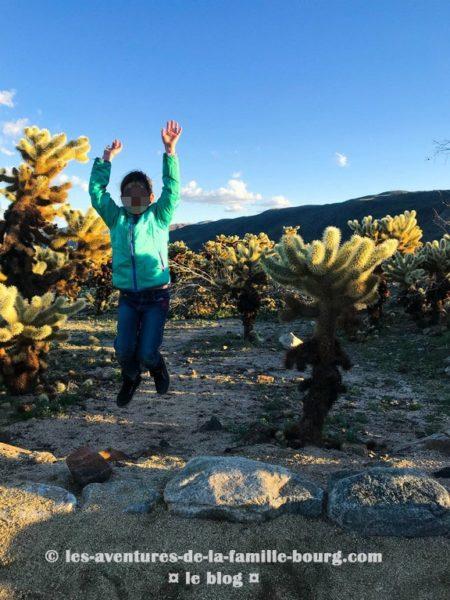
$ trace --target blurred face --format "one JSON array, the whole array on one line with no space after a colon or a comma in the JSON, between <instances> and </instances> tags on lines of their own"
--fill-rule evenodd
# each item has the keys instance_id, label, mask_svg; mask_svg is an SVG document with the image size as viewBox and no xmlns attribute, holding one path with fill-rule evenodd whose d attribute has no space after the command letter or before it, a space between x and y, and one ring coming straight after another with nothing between
<instances>
[{"instance_id":1,"label":"blurred face","mask_svg":"<svg viewBox=\"0 0 450 600\"><path fill-rule=\"evenodd\" d=\"M121 197L124 207L132 214L142 214L153 200L153 194L149 194L147 189L142 183L136 182L131 182L125 186Z\"/></svg>"}]
</instances>

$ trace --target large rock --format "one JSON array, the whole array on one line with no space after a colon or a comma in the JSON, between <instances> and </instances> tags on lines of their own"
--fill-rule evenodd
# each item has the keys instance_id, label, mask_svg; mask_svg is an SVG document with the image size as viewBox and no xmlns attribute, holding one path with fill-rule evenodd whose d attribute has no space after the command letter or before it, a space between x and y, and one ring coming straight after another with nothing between
<instances>
[{"instance_id":1,"label":"large rock","mask_svg":"<svg viewBox=\"0 0 450 600\"><path fill-rule=\"evenodd\" d=\"M330 481L328 505L328 517L346 529L365 535L383 535L413 537L422 536L444 535L450 533L450 494L440 483L425 474L413 469L404 469L378 467L348 476L344 472L342 477Z\"/></svg>"},{"instance_id":2,"label":"large rock","mask_svg":"<svg viewBox=\"0 0 450 600\"><path fill-rule=\"evenodd\" d=\"M66 459L66 463L75 481L82 486L84 486L90 483L101 482L107 481L110 477L112 473L112 469L109 463L97 452L88 447L81 447L70 454Z\"/></svg>"},{"instance_id":3,"label":"large rock","mask_svg":"<svg viewBox=\"0 0 450 600\"><path fill-rule=\"evenodd\" d=\"M313 483L283 467L240 457L223 457L205 456L192 459L186 465L165 487L164 498L170 510L185 517L197 517L220 518L241 522L252 521L260 521L275 517L285 513L294 513L314 517L319 516L322 512L324 494L322 489Z\"/></svg>"},{"instance_id":4,"label":"large rock","mask_svg":"<svg viewBox=\"0 0 450 600\"><path fill-rule=\"evenodd\" d=\"M19 482L0 488L0 519L11 520L24 520L28 521L45 520L56 514L67 513L72 512L78 504L75 496L62 487L30 482Z\"/></svg>"},{"instance_id":5,"label":"large rock","mask_svg":"<svg viewBox=\"0 0 450 600\"><path fill-rule=\"evenodd\" d=\"M103 510L110 510L116 512L143 513L147 513L151 511L161 497L160 493L143 479L131 479L127 479L110 481L105 483L96 483L90 484L83 488L82 494L83 506L83 511L97 507Z\"/></svg>"}]
</instances>

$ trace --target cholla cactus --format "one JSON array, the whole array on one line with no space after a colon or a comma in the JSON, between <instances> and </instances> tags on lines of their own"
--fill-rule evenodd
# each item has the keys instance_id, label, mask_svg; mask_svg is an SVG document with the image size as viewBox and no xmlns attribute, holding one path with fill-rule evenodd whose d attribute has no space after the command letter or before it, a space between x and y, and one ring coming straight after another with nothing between
<instances>
[{"instance_id":1,"label":"cholla cactus","mask_svg":"<svg viewBox=\"0 0 450 600\"><path fill-rule=\"evenodd\" d=\"M57 231L54 219L62 214L71 183L67 182L57 185L54 180L64 169L70 160L88 162L89 141L85 136L68 142L65 134L51 135L48 130L35 127L27 127L23 138L19 141L17 148L24 161L18 168L13 168L11 174L4 169L0 169L0 182L6 182L6 187L0 190L11 202L4 215L4 220L0 222L0 266L11 285L15 285L25 297L29 298L53 288L59 280L71 279L77 266L69 262L54 270L47 268L41 273L35 271L35 245L50 247Z\"/></svg>"},{"instance_id":2,"label":"cholla cactus","mask_svg":"<svg viewBox=\"0 0 450 600\"><path fill-rule=\"evenodd\" d=\"M370 215L363 218L361 222L357 220L352 220L348 221L349 227L357 234L372 239L377 245L389 239L393 239L398 241L397 252L403 255L411 254L417 251L422 245L421 239L424 234L417 223L416 211L412 210L393 217L388 215L380 219L374 219ZM368 311L370 320L373 325L377 325L382 317L383 306L390 294L386 279L384 276L381 264L377 269L377 274L380 278L378 289L378 296L376 300L372 305L368 306Z\"/></svg>"},{"instance_id":3,"label":"cholla cactus","mask_svg":"<svg viewBox=\"0 0 450 600\"><path fill-rule=\"evenodd\" d=\"M283 235L297 235L300 228L300 226L284 226L283 229Z\"/></svg>"},{"instance_id":4,"label":"cholla cactus","mask_svg":"<svg viewBox=\"0 0 450 600\"><path fill-rule=\"evenodd\" d=\"M327 227L321 240L316 240L307 245L299 235L285 235L273 251L262 258L263 267L273 279L284 286L300 292L310 299L306 301L299 297L289 305L289 317L307 316L315 318L316 324L313 336L303 344L288 352L286 356L286 365L289 369L296 365L300 371L304 371L308 365L312 365L312 376L303 382L301 389L308 392L303 400L304 411L301 421L285 433L297 446L310 442L318 443L321 439L325 417L344 388L339 367L350 369L351 363L336 337L337 321L343 313L358 304L369 304L376 298L379 278L375 273L377 267L394 254L398 244L396 240L389 239L377 245L372 239L355 235L341 246L341 231L334 227Z\"/></svg>"},{"instance_id":5,"label":"cholla cactus","mask_svg":"<svg viewBox=\"0 0 450 600\"><path fill-rule=\"evenodd\" d=\"M254 326L258 312L261 307L263 293L267 287L267 277L259 262L262 254L273 247L273 243L264 232L258 235L246 234L242 240L234 240L232 244L220 247L218 257L227 270L219 281L231 299L241 317L244 329L244 339L254 342L260 341L254 330Z\"/></svg>"},{"instance_id":6,"label":"cholla cactus","mask_svg":"<svg viewBox=\"0 0 450 600\"><path fill-rule=\"evenodd\" d=\"M113 289L112 282L112 260L107 260L109 261L103 264L87 278L85 285L88 291L85 294L86 300L92 304L97 315L103 313L110 308L111 308L114 300L118 296L118 291Z\"/></svg>"},{"instance_id":7,"label":"cholla cactus","mask_svg":"<svg viewBox=\"0 0 450 600\"><path fill-rule=\"evenodd\" d=\"M67 228L63 231L58 232L57 236L52 242L52 247L57 250L65 246L70 242L70 247L73 254L73 259L83 261L90 267L96 268L108 261L111 255L111 246L109 233L103 221L91 206L84 215L82 211L66 207L63 211L63 215L67 223Z\"/></svg>"},{"instance_id":8,"label":"cholla cactus","mask_svg":"<svg viewBox=\"0 0 450 600\"><path fill-rule=\"evenodd\" d=\"M58 282L57 287L58 292L73 298L78 297L82 285L87 279L97 275L102 276L102 267L111 259L111 249L109 233L103 221L92 207L87 210L85 214L81 211L65 206L62 213L67 223L67 228L58 230L56 237L52 241L52 248L56 250L65 249L68 261L77 266L76 271L71 279Z\"/></svg>"},{"instance_id":9,"label":"cholla cactus","mask_svg":"<svg viewBox=\"0 0 450 600\"><path fill-rule=\"evenodd\" d=\"M397 251L403 254L414 253L418 248L422 246L421 240L423 233L417 223L416 210L406 211L402 214L393 217L388 215L380 219L374 219L370 215L363 218L361 223L357 220L352 220L348 221L348 225L356 234L370 238L378 244L388 239L396 239L398 243Z\"/></svg>"},{"instance_id":10,"label":"cholla cactus","mask_svg":"<svg viewBox=\"0 0 450 600\"><path fill-rule=\"evenodd\" d=\"M429 272L439 274L443 277L450 278L450 234L446 234L440 241L436 240L426 243L421 253L423 257L424 268Z\"/></svg>"},{"instance_id":11,"label":"cholla cactus","mask_svg":"<svg viewBox=\"0 0 450 600\"><path fill-rule=\"evenodd\" d=\"M415 255L403 255L397 254L382 267L388 280L398 283L400 287L399 297L406 309L421 327L427 324L438 324L447 312L445 307L447 301L450 297L450 237L447 233L441 240L428 241Z\"/></svg>"},{"instance_id":12,"label":"cholla cactus","mask_svg":"<svg viewBox=\"0 0 450 600\"><path fill-rule=\"evenodd\" d=\"M388 280L399 284L402 295L412 288L417 286L420 282L424 280L426 276L426 272L421 266L423 263L424 259L421 253L415 254L409 254L403 255L397 252L392 258L383 265L383 272Z\"/></svg>"},{"instance_id":13,"label":"cholla cactus","mask_svg":"<svg viewBox=\"0 0 450 600\"><path fill-rule=\"evenodd\" d=\"M51 291L41 296L35 296L29 301L21 296L16 287L0 284L0 369L3 382L11 393L22 394L31 391L38 382L39 377L46 367L44 356L49 351L51 342L67 339L67 334L60 329L69 316L74 314L84 308L84 299L70 304L62 297L55 298Z\"/></svg>"},{"instance_id":14,"label":"cholla cactus","mask_svg":"<svg viewBox=\"0 0 450 600\"><path fill-rule=\"evenodd\" d=\"M426 243L420 253L423 259L422 265L429 277L426 293L426 299L430 315L431 324L438 324L440 320L444 318L447 313L447 305L450 298L450 235L446 234L440 241L436 240Z\"/></svg>"},{"instance_id":15,"label":"cholla cactus","mask_svg":"<svg viewBox=\"0 0 450 600\"><path fill-rule=\"evenodd\" d=\"M405 308L406 312L411 314L418 323L422 323L426 309L425 294L421 286L423 285L427 277L425 270L421 266L423 259L420 252L413 254L402 254L397 252L392 258L384 263L382 267L383 271L383 275L387 282L391 282L397 284L399 288L398 296L398 300Z\"/></svg>"},{"instance_id":16,"label":"cholla cactus","mask_svg":"<svg viewBox=\"0 0 450 600\"><path fill-rule=\"evenodd\" d=\"M48 270L53 271L57 269L61 269L67 262L67 257L65 253L61 252L57 252L48 247L34 246L34 263L32 267L33 273L42 274Z\"/></svg>"}]
</instances>

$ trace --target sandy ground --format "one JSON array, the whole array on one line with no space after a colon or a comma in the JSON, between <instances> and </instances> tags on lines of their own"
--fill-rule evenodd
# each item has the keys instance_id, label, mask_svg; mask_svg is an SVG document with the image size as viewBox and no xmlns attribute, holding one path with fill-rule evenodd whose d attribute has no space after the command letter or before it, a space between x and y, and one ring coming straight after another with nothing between
<instances>
[{"instance_id":1,"label":"sandy ground","mask_svg":"<svg viewBox=\"0 0 450 600\"><path fill-rule=\"evenodd\" d=\"M369 343L348 345L355 367L345 378L350 387L330 416L329 431L341 435L345 443L341 450L308 447L297 451L254 436L255 424L273 423L277 428L298 411L297 372L284 371L278 336L291 329L302 337L310 326L289 327L270 321L258 326L265 340L261 347L247 347L240 339L240 325L235 319L216 322L169 322L163 349L172 373L172 390L165 396L156 396L152 382L147 376L131 404L122 410L115 405L116 378L98 379L95 369L115 367L111 351L114 323L108 320L77 320L72 323L73 337L55 358L63 375L71 368L75 371L68 388L77 391L80 400L62 414L13 422L13 409L6 401L0 411L2 434L13 444L30 450L53 453L34 456L0 455L4 503L12 505L11 486L15 481L32 480L62 485L79 496L80 490L69 480L63 459L71 450L86 444L98 450L112 447L127 454L129 458L116 465L113 477L141 476L162 490L166 480L190 458L203 454L234 454L285 465L324 485L330 473L346 468L362 468L376 464L419 467L429 473L449 463L440 452L424 450L398 451L398 446L447 427L441 408L449 389L432 367L424 371L431 348L437 353L448 350L446 339L417 337L408 348L389 347L389 340L374 339ZM80 512L55 516L43 522L21 512L6 522L0 520L2 549L0 598L55 599L226 598L383 599L398 598L437 599L446 597L446 542L440 538L417 540L386 538L361 539L337 529L330 522L286 516L258 525L183 519L169 514L161 504L151 515L130 516ZM46 563L45 550L54 549L63 554L66 547L78 552L139 551L174 552L217 550L255 551L266 548L323 552L383 552L383 563L373 565L280 564L252 567L247 565L87 564ZM178 571L183 578L186 570L206 576L206 571L238 574L259 571L261 582L241 586L168 584L168 573ZM218 431L198 431L211 416L216 416L224 427ZM414 369L419 362L423 366L416 378L404 365ZM374 441L375 449L369 451L361 441ZM92 334L99 339L99 347L92 349ZM82 384L89 377L94 383L87 390ZM28 497L28 504L43 501ZM417 352L415 365L410 352Z\"/></svg>"}]
</instances>

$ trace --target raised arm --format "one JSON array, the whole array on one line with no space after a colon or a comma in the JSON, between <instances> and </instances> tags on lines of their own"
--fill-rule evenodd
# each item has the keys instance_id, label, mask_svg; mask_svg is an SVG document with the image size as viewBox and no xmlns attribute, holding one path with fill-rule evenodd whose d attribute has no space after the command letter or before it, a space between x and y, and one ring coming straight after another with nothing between
<instances>
[{"instance_id":1,"label":"raised arm","mask_svg":"<svg viewBox=\"0 0 450 600\"><path fill-rule=\"evenodd\" d=\"M97 157L94 162L89 183L89 191L92 205L110 229L113 226L120 210L106 190L110 178L111 162L115 155L121 151L122 145L119 140L114 140L111 146L106 146L102 159Z\"/></svg>"},{"instance_id":2,"label":"raised arm","mask_svg":"<svg viewBox=\"0 0 450 600\"><path fill-rule=\"evenodd\" d=\"M155 206L157 221L164 227L168 227L172 220L174 212L180 201L180 186L179 163L176 153L176 146L182 132L182 127L175 121L168 121L165 129L161 129L161 136L165 149L165 153L163 157L163 187L161 195Z\"/></svg>"}]
</instances>

